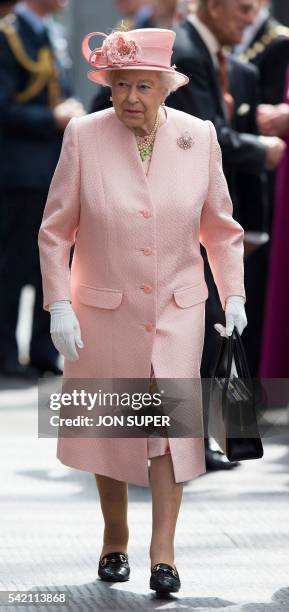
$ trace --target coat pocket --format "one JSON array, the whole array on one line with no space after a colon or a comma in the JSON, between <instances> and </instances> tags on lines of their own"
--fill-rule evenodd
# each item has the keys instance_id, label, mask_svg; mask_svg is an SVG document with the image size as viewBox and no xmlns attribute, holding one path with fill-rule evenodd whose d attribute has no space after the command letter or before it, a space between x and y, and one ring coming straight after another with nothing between
<instances>
[{"instance_id":1,"label":"coat pocket","mask_svg":"<svg viewBox=\"0 0 289 612\"><path fill-rule=\"evenodd\" d=\"M106 288L94 288L89 286L83 285L79 285L77 293L79 301L84 304L90 306L101 308L110 309L115 309L119 307L121 303L123 295L123 291Z\"/></svg>"},{"instance_id":2,"label":"coat pocket","mask_svg":"<svg viewBox=\"0 0 289 612\"><path fill-rule=\"evenodd\" d=\"M177 305L181 308L187 308L202 302L208 298L208 288L205 279L199 283L194 285L174 290L174 298Z\"/></svg>"}]
</instances>

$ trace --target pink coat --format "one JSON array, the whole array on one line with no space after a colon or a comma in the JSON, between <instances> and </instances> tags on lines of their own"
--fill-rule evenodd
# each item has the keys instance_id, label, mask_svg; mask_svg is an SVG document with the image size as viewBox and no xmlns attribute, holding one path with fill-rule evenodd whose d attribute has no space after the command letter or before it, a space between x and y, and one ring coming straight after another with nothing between
<instances>
[{"instance_id":1,"label":"pink coat","mask_svg":"<svg viewBox=\"0 0 289 612\"><path fill-rule=\"evenodd\" d=\"M51 185L39 235L39 242L45 307L58 300L70 299L80 323L84 345L78 362L65 361L64 374L65 378L149 378L152 363L156 378L199 378L204 335L205 302L208 296L200 250L200 242L205 246L223 307L229 295L244 295L243 229L232 217L232 205L222 167L221 154L214 125L167 107L167 121L158 129L149 173L147 178L138 152L134 134L119 121L113 108L71 121L66 130L60 159ZM58 458L66 465L144 486L148 485L147 439L81 439L63 438L58 440ZM192 479L205 471L203 436L192 438L169 438L176 483ZM198 401L194 407L194 418L200 432L202 425L202 405ZM193 140L190 149L181 149L177 140L188 132ZM69 271L70 246L75 244L71 275Z\"/></svg>"}]
</instances>

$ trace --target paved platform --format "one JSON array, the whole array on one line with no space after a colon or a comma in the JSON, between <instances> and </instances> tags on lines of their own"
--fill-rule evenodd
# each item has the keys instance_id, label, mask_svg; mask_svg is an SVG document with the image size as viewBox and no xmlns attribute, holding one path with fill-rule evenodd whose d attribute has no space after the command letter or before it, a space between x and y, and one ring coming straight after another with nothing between
<instances>
[{"instance_id":1,"label":"paved platform","mask_svg":"<svg viewBox=\"0 0 289 612\"><path fill-rule=\"evenodd\" d=\"M265 455L263 460L244 463L233 471L207 474L186 485L176 536L176 562L182 582L180 594L159 600L149 589L149 558L148 553L151 523L150 490L131 486L129 510L131 580L123 585L102 583L97 577L97 568L102 536L101 514L93 475L62 466L55 457L56 440L37 438L37 388L17 386L12 390L8 381L0 390L1 433L0 437L1 469L0 484L1 542L0 565L0 590L66 591L70 599L67 606L39 605L0 606L0 610L70 610L74 611L143 610L180 610L241 612L289 612L289 429L283 425L276 437L265 440Z\"/></svg>"}]
</instances>

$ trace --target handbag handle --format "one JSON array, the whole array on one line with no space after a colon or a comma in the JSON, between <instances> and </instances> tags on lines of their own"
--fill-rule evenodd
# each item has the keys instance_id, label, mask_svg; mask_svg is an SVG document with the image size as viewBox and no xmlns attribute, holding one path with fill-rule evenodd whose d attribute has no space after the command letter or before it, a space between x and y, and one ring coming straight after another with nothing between
<instances>
[{"instance_id":1,"label":"handbag handle","mask_svg":"<svg viewBox=\"0 0 289 612\"><path fill-rule=\"evenodd\" d=\"M227 363L223 375L226 379L230 378L233 360L234 356L238 376L244 378L251 378L250 372L246 355L240 335L236 327L235 326L232 334L229 338L223 337L223 339L214 370L213 377L219 377L218 372L223 364L227 353Z\"/></svg>"},{"instance_id":2,"label":"handbag handle","mask_svg":"<svg viewBox=\"0 0 289 612\"><path fill-rule=\"evenodd\" d=\"M219 352L214 369L213 378L222 378L229 379L231 371L233 359L233 344L230 336L227 340L227 338L223 337L222 340Z\"/></svg>"},{"instance_id":3,"label":"handbag handle","mask_svg":"<svg viewBox=\"0 0 289 612\"><path fill-rule=\"evenodd\" d=\"M235 345L234 355L236 366L237 372L240 377L250 379L251 377L250 371L245 351L244 346L239 333L236 327L235 327L232 334L235 340Z\"/></svg>"}]
</instances>

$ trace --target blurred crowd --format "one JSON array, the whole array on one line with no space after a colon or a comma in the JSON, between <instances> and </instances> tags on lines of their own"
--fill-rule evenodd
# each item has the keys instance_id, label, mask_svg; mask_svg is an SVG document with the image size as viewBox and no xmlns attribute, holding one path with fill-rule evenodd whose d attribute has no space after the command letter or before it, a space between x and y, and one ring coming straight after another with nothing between
<instances>
[{"instance_id":1,"label":"blurred crowd","mask_svg":"<svg viewBox=\"0 0 289 612\"><path fill-rule=\"evenodd\" d=\"M269 0L114 0L121 20L114 29L146 28L150 27L171 28L177 31L173 62L182 73L189 75L190 83L168 97L167 105L214 123L223 155L223 164L234 207L234 216L245 229L245 272L247 325L243 337L252 376L289 377L289 273L287 265L289 258L289 197L289 155L287 147L289 140L289 28L274 20ZM87 111L75 97L71 80L71 65L64 31L58 22L48 17L64 9L66 0L29 0L18 2L0 0L0 285L0 373L5 376L26 378L61 373L58 354L51 341L49 314L42 309L42 291L37 239L50 182L59 157L63 133L70 119L91 112L97 112L111 105L109 88L96 88L91 108ZM206 305L206 333L201 376L211 377L219 336L213 328L213 323L225 320L206 254L204 250L205 273L209 291L209 298ZM27 283L35 288L29 365L20 363L16 334L21 291ZM96 22L91 29L99 30ZM195 172L192 167L192 187Z\"/></svg>"}]
</instances>

